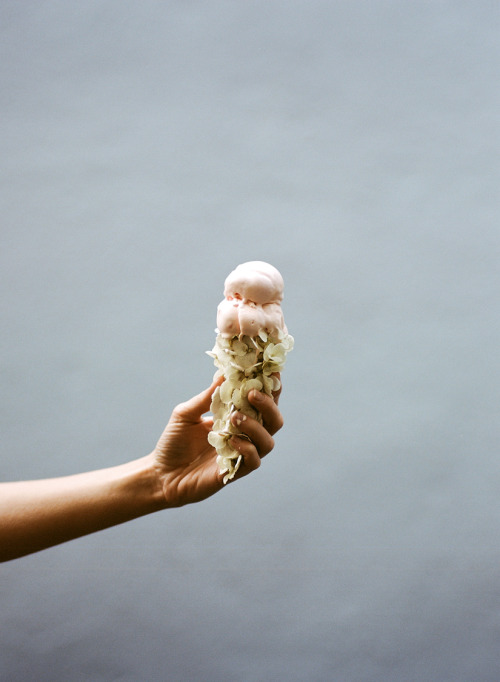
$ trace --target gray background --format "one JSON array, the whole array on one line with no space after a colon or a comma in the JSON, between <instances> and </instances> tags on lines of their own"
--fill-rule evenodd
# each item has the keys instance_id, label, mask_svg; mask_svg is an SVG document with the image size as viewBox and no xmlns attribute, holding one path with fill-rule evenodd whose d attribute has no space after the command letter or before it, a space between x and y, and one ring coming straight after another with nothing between
<instances>
[{"instance_id":1,"label":"gray background","mask_svg":"<svg viewBox=\"0 0 500 682\"><path fill-rule=\"evenodd\" d=\"M285 317L297 344L287 364L281 405L287 424L259 472L204 503L152 516L1 566L0 679L12 682L67 680L185 681L497 682L500 677L500 597L498 412L498 307L499 4L495 1L316 0L284 1L0 1L2 380L2 480L62 475L120 463L150 452L174 405L209 385L214 369L204 351L213 347L216 308L227 273L241 261L264 258L280 269L286 281Z\"/></svg>"}]
</instances>

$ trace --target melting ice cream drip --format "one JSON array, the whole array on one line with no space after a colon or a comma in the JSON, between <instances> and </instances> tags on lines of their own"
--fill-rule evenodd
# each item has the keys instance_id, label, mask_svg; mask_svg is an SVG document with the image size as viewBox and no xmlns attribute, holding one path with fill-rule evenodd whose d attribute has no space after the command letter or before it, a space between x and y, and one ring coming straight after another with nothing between
<instances>
[{"instance_id":1,"label":"melting ice cream drip","mask_svg":"<svg viewBox=\"0 0 500 682\"><path fill-rule=\"evenodd\" d=\"M260 414L250 405L247 395L254 388L270 395L280 387L280 381L275 375L283 370L287 354L293 347L293 337L288 334L281 308L284 286L280 272L270 264L260 261L252 261L239 265L226 279L224 289L224 299L219 305L217 311L217 336L214 348L209 353L218 369L216 376L224 375L224 382L214 392L211 408L214 419L213 428L209 435L209 441L217 450L217 461L225 483L234 477L241 463L241 455L229 445L229 439L240 431L231 423L231 415L236 409L261 421Z\"/></svg>"}]
</instances>

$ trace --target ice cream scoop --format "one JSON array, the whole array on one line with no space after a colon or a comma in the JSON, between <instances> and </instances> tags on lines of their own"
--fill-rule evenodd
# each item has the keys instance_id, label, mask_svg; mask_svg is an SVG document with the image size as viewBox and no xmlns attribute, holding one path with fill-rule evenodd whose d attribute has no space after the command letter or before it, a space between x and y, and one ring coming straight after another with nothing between
<instances>
[{"instance_id":1,"label":"ice cream scoop","mask_svg":"<svg viewBox=\"0 0 500 682\"><path fill-rule=\"evenodd\" d=\"M283 298L284 287L283 278L277 269L270 264L260 261L251 261L240 265L228 275L225 281L224 290L224 298L219 305L217 311L217 327L222 336L229 338L238 335L257 336L263 330L268 334L274 335L287 332L281 308L281 302Z\"/></svg>"},{"instance_id":2,"label":"ice cream scoop","mask_svg":"<svg viewBox=\"0 0 500 682\"><path fill-rule=\"evenodd\" d=\"M241 455L230 446L230 438L240 431L231 423L231 416L235 409L262 422L261 416L249 402L247 397L250 390L255 389L271 395L280 388L279 374L284 366L287 354L293 347L294 339L288 333L281 308L284 288L283 279L278 270L270 264L260 261L251 261L240 265L227 276L224 287L224 298L217 308L217 335L214 349L209 353L218 369L215 376L224 376L224 381L214 392L211 405L214 421L208 440L217 452L217 461L225 484L234 477L241 463Z\"/></svg>"}]
</instances>

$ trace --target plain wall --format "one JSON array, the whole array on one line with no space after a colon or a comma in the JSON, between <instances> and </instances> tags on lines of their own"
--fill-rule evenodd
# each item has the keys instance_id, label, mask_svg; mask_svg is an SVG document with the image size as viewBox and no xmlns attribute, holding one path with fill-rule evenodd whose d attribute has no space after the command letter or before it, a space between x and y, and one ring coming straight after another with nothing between
<instances>
[{"instance_id":1,"label":"plain wall","mask_svg":"<svg viewBox=\"0 0 500 682\"><path fill-rule=\"evenodd\" d=\"M287 285L283 312L297 344L286 365L281 406L286 424L259 471L202 504L152 516L3 565L0 570L0 679L10 682L100 681L299 682L497 682L500 675L500 613L498 367L499 8L496 2L375 0L122 1L0 1L1 347L2 480L56 476L118 464L151 451L175 404L208 386L214 369L205 352L213 346L216 310L226 276L239 262L262 258L280 269Z\"/></svg>"}]
</instances>

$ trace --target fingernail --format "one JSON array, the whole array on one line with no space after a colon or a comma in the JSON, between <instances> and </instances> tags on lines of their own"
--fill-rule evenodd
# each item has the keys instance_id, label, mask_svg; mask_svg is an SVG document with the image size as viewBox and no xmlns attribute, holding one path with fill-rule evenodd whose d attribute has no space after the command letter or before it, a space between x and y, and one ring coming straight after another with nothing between
<instances>
[{"instance_id":1,"label":"fingernail","mask_svg":"<svg viewBox=\"0 0 500 682\"><path fill-rule=\"evenodd\" d=\"M252 392L252 400L256 402L260 402L263 401L264 397L264 396L261 392L254 389Z\"/></svg>"}]
</instances>

